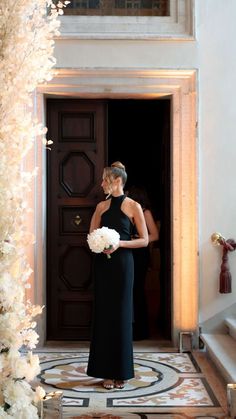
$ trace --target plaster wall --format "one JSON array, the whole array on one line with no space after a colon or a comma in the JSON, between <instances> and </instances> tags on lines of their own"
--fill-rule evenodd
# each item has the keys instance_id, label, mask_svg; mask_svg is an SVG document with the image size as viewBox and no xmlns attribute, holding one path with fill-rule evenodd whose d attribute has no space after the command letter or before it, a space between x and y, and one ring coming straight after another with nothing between
<instances>
[{"instance_id":1,"label":"plaster wall","mask_svg":"<svg viewBox=\"0 0 236 419\"><path fill-rule=\"evenodd\" d=\"M235 25L236 7L236 0L195 0L195 17L196 39L187 41L147 40L113 40L65 39L57 40L55 52L58 68L161 69L196 69L198 73L197 87L198 109L198 147L197 151L198 159L198 208L199 276L200 289L199 298L199 322L203 323L214 316L232 306L236 298L236 252L229 255L231 272L233 279L233 292L225 296L218 293L218 279L221 260L221 248L214 248L210 241L210 237L213 232L218 231L227 238L232 237L236 239L236 187L235 176L236 154L235 132L236 110L235 102L236 90L236 45L235 41L236 31Z\"/></svg>"}]
</instances>

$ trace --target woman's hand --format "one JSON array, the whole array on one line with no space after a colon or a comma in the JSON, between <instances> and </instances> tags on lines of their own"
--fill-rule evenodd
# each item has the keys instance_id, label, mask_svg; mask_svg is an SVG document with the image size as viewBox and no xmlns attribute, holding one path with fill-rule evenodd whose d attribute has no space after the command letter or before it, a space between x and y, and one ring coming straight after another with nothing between
<instances>
[{"instance_id":1,"label":"woman's hand","mask_svg":"<svg viewBox=\"0 0 236 419\"><path fill-rule=\"evenodd\" d=\"M114 252L120 247L120 243L118 243L118 244L114 246L110 246L109 248L103 250L103 253L108 255Z\"/></svg>"}]
</instances>

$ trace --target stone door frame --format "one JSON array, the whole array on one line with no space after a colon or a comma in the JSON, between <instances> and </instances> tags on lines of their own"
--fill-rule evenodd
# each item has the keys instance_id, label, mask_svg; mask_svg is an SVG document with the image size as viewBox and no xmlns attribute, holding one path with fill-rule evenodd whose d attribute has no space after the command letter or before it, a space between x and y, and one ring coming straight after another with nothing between
<instances>
[{"instance_id":1,"label":"stone door frame","mask_svg":"<svg viewBox=\"0 0 236 419\"><path fill-rule=\"evenodd\" d=\"M55 76L52 81L39 87L35 93L35 112L40 121L45 123L46 115L46 98L105 98L118 99L116 98L151 99L169 97L171 101L171 164L172 168L171 179L171 192L172 278L172 336L173 344L178 345L179 331L193 331L197 336L198 326L198 289L199 285L198 268L198 157L196 128L197 124L197 103L196 99L197 79L197 70L121 69L57 69ZM32 288L33 303L46 305L46 254L45 250L46 236L46 152L45 148L40 141L36 141L33 153L34 166L38 168L38 175L34 183L35 209L35 234L36 240L34 258L34 276ZM38 321L38 331L40 335L40 343L44 344L46 337L46 307L43 316Z\"/></svg>"}]
</instances>

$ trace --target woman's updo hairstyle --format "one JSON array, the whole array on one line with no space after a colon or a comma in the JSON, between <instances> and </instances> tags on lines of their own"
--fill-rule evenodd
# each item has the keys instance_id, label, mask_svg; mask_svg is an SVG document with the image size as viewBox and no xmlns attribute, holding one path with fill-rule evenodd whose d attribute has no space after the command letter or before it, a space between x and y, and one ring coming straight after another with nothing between
<instances>
[{"instance_id":1,"label":"woman's updo hairstyle","mask_svg":"<svg viewBox=\"0 0 236 419\"><path fill-rule=\"evenodd\" d=\"M127 180L127 174L125 170L125 166L119 161L117 161L113 163L112 162L111 166L105 168L104 171L104 176L111 180L119 177L122 179L122 183L124 187Z\"/></svg>"}]
</instances>

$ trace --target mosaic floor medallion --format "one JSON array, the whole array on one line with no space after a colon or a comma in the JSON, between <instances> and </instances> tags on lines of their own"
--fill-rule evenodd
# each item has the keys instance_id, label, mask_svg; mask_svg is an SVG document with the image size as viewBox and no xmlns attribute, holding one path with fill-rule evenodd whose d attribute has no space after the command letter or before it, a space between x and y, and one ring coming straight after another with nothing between
<instances>
[{"instance_id":1,"label":"mosaic floor medallion","mask_svg":"<svg viewBox=\"0 0 236 419\"><path fill-rule=\"evenodd\" d=\"M183 419L182 411L195 410L194 418L214 418L222 417L223 412L217 399L203 374L191 354L183 353L160 353L140 352L134 354L135 368L135 378L128 381L124 389L105 390L101 385L101 380L86 376L86 370L88 358L88 353L40 353L41 373L39 378L46 390L59 389L63 391L64 410L80 414L74 417L89 419L96 413L96 417L111 418L153 418L158 413L159 419L164 419L168 415L174 419ZM117 412L127 412L126 416L116 416ZM193 417L185 412L184 418Z\"/></svg>"}]
</instances>

